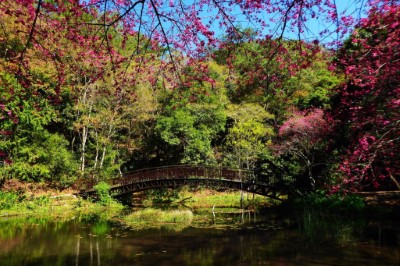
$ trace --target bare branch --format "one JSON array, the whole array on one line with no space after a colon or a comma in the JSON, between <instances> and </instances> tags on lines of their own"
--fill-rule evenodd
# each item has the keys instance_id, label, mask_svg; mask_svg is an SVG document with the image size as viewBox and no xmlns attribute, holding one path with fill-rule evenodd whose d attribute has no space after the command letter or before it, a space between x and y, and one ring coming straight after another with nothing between
<instances>
[{"instance_id":1,"label":"bare branch","mask_svg":"<svg viewBox=\"0 0 400 266\"><path fill-rule=\"evenodd\" d=\"M107 8L107 0L105 0L104 5L103 24L104 22L104 38L106 41L107 51L110 57L111 63L112 71L115 75L116 68L115 67L113 55L112 56L111 49L112 49L110 45L108 35L108 31L110 26L107 26L106 22Z\"/></svg>"},{"instance_id":2,"label":"bare branch","mask_svg":"<svg viewBox=\"0 0 400 266\"><path fill-rule=\"evenodd\" d=\"M159 12L153 1L154 0L150 0L150 2L156 15L160 27L166 43L168 52L170 57L170 59L174 66L176 66L171 52L171 48L165 31L161 21L161 17Z\"/></svg>"},{"instance_id":3,"label":"bare branch","mask_svg":"<svg viewBox=\"0 0 400 266\"><path fill-rule=\"evenodd\" d=\"M215 0L212 0L214 4L217 8L219 11L231 25L233 29L237 32L241 32L240 31L239 29L235 27L233 22L230 18L226 13L223 8L218 4L220 3Z\"/></svg>"},{"instance_id":4,"label":"bare branch","mask_svg":"<svg viewBox=\"0 0 400 266\"><path fill-rule=\"evenodd\" d=\"M31 41L33 37L33 35L36 25L38 16L39 16L41 6L42 2L42 0L38 0L37 9L36 7L35 15L31 30L29 34L29 36L26 44L24 48L21 53L20 60L20 62L19 67L21 71L21 66L23 63L24 56Z\"/></svg>"},{"instance_id":5,"label":"bare branch","mask_svg":"<svg viewBox=\"0 0 400 266\"><path fill-rule=\"evenodd\" d=\"M133 9L139 4L145 5L144 4L145 0L140 0L138 1L137 1L126 10L126 11L113 21L106 26L111 27L112 26L119 21L124 17Z\"/></svg>"},{"instance_id":6,"label":"bare branch","mask_svg":"<svg viewBox=\"0 0 400 266\"><path fill-rule=\"evenodd\" d=\"M140 52L139 51L140 36L141 32L142 22L143 24L142 20L143 16L144 5L144 1L142 4L141 12L140 10L140 15L139 19L140 19L139 27L137 35L137 42L136 53Z\"/></svg>"},{"instance_id":7,"label":"bare branch","mask_svg":"<svg viewBox=\"0 0 400 266\"><path fill-rule=\"evenodd\" d=\"M279 36L278 40L282 40L287 24L289 16L289 13L294 6L297 0L292 0L294 1L290 4L285 13L284 18L282 29L282 31L280 37Z\"/></svg>"}]
</instances>

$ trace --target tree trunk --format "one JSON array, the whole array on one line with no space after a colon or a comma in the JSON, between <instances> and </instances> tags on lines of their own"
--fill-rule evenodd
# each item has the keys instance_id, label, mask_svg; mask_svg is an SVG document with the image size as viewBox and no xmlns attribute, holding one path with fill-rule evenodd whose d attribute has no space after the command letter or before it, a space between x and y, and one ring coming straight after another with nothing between
<instances>
[{"instance_id":1,"label":"tree trunk","mask_svg":"<svg viewBox=\"0 0 400 266\"><path fill-rule=\"evenodd\" d=\"M103 165L106 152L106 145L104 145L103 148L102 155L99 168L102 169Z\"/></svg>"},{"instance_id":2,"label":"tree trunk","mask_svg":"<svg viewBox=\"0 0 400 266\"><path fill-rule=\"evenodd\" d=\"M87 140L88 130L86 126L84 126L82 130L82 136L81 153L81 159L80 157L81 165L81 171L82 175L84 175L85 169L85 160L86 144Z\"/></svg>"},{"instance_id":3,"label":"tree trunk","mask_svg":"<svg viewBox=\"0 0 400 266\"><path fill-rule=\"evenodd\" d=\"M99 147L98 134L96 130L95 129L96 145L96 151L95 160L94 164L93 169L96 169L97 167L98 161L99 151Z\"/></svg>"}]
</instances>

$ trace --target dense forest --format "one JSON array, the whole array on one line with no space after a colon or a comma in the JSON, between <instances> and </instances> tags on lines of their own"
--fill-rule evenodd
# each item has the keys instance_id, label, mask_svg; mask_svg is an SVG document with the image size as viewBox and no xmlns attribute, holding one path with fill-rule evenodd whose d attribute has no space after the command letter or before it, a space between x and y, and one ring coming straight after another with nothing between
<instances>
[{"instance_id":1,"label":"dense forest","mask_svg":"<svg viewBox=\"0 0 400 266\"><path fill-rule=\"evenodd\" d=\"M312 2L324 11L322 1L295 1L287 6L280 34L261 36L259 31L250 27L230 27L218 38L201 22L186 14L186 25L173 24L175 8L182 1L170 1L170 14L161 9L165 1L127 1L0 0L0 178L34 182L46 182L61 188L77 186L86 180L105 180L136 169L174 164L219 165L235 168L255 169L260 178L277 178L297 189L324 189L335 192L400 189L400 6L398 1L370 1L368 14L357 22L354 31L340 34L346 38L333 44L293 38L283 38L284 28L305 26L285 18L297 18L295 13L314 9L308 6ZM218 1L202 1L197 5L215 4L219 9L218 13L229 21L229 15ZM242 9L257 11L257 1L239 1ZM170 39L169 31L179 32L180 39ZM152 7L152 13L142 13Z\"/></svg>"}]
</instances>

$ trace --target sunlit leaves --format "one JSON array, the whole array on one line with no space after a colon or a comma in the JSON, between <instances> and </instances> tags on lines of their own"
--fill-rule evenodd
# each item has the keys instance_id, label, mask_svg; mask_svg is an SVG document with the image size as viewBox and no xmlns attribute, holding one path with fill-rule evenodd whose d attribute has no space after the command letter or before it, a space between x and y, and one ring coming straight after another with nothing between
<instances>
[{"instance_id":1,"label":"sunlit leaves","mask_svg":"<svg viewBox=\"0 0 400 266\"><path fill-rule=\"evenodd\" d=\"M224 90L220 87L213 88L209 83L201 80L202 73L197 74L198 69L189 67L186 70L185 82L186 86L179 87L167 94L161 102L164 102L164 111L157 119L156 132L163 142L167 144L165 149L172 161L178 161L181 163L195 163L212 164L216 162L215 153L212 146L212 141L218 137L218 133L222 132L225 128L226 116L224 109ZM218 80L216 84L222 84L218 69L214 69L214 77Z\"/></svg>"},{"instance_id":2,"label":"sunlit leaves","mask_svg":"<svg viewBox=\"0 0 400 266\"><path fill-rule=\"evenodd\" d=\"M261 155L266 153L270 150L271 142L271 138L274 134L272 127L266 123L266 119L272 119L273 115L269 114L263 107L257 104L247 103L248 104L232 105L228 105L228 117L233 120L233 125L228 129L228 133L226 137L226 157L225 162L235 167L248 168L252 169L257 161L260 159Z\"/></svg>"}]
</instances>

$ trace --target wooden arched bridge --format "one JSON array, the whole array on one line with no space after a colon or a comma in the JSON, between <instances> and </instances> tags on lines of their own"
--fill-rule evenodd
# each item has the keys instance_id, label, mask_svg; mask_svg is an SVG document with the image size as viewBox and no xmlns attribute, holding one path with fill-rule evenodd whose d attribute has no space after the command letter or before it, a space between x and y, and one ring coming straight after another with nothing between
<instances>
[{"instance_id":1,"label":"wooden arched bridge","mask_svg":"<svg viewBox=\"0 0 400 266\"><path fill-rule=\"evenodd\" d=\"M279 195L285 192L286 188L282 185L264 180L259 180L252 170L244 169L235 169L217 166L174 165L155 168L150 168L138 170L126 173L120 177L106 181L111 187L110 191L111 195L116 196L152 189L163 188L176 188L184 185L195 186L203 185L218 188L223 188L240 190L266 196L275 199L280 200ZM94 183L91 187L79 193L83 197L87 197L96 196L96 192L93 188Z\"/></svg>"}]
</instances>

